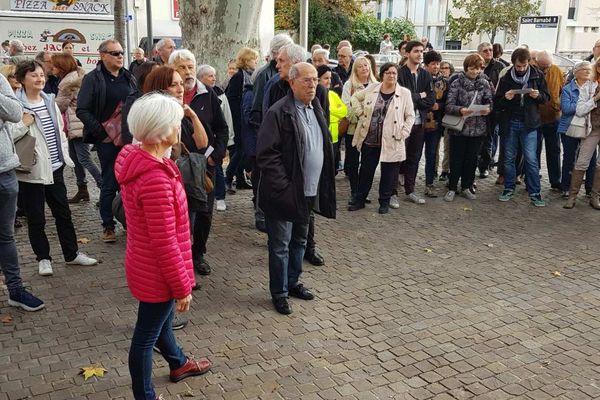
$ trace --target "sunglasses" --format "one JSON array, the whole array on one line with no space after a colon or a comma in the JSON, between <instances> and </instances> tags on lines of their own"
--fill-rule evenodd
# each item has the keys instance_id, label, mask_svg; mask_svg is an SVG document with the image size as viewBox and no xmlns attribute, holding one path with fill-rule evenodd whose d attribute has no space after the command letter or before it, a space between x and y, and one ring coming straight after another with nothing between
<instances>
[{"instance_id":1,"label":"sunglasses","mask_svg":"<svg viewBox=\"0 0 600 400\"><path fill-rule=\"evenodd\" d=\"M122 56L124 55L124 51L106 51L103 53L108 54L114 57Z\"/></svg>"}]
</instances>

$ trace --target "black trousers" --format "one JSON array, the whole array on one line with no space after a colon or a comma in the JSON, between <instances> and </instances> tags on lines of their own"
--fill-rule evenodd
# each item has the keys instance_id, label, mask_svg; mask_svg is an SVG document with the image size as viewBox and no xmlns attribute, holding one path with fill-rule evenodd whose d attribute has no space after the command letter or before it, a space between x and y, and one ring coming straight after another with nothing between
<instances>
[{"instance_id":1,"label":"black trousers","mask_svg":"<svg viewBox=\"0 0 600 400\"><path fill-rule=\"evenodd\" d=\"M352 143L353 135L346 135L344 139L345 141L345 152L344 169L349 179L351 190L351 195L353 196L357 193L358 189L358 180L359 172L360 154L356 147L352 147Z\"/></svg>"},{"instance_id":2,"label":"black trousers","mask_svg":"<svg viewBox=\"0 0 600 400\"><path fill-rule=\"evenodd\" d=\"M361 149L361 164L359 172L359 176L358 191L356 197L357 202L364 203L372 187L375 172L380 160L381 147L370 147L363 145ZM381 176L379 186L379 203L382 205L388 205L394 190L398 184L399 171L400 167L400 162L381 162Z\"/></svg>"},{"instance_id":3,"label":"black trousers","mask_svg":"<svg viewBox=\"0 0 600 400\"><path fill-rule=\"evenodd\" d=\"M473 137L450 135L450 168L449 189L457 192L458 181L461 180L461 189L471 188L473 184L478 161L478 157L484 137Z\"/></svg>"},{"instance_id":4,"label":"black trousers","mask_svg":"<svg viewBox=\"0 0 600 400\"><path fill-rule=\"evenodd\" d=\"M55 220L55 224L64 259L68 262L76 258L78 251L77 239L71 216L63 174L64 166L53 172L54 184L48 185L34 183L20 182L22 204L27 218L29 241L38 261L45 259L51 260L49 242L45 232L46 221L45 216L45 203L48 205Z\"/></svg>"},{"instance_id":5,"label":"black trousers","mask_svg":"<svg viewBox=\"0 0 600 400\"><path fill-rule=\"evenodd\" d=\"M423 151L425 136L423 125L413 125L410 135L405 141L406 155L406 160L400 163L400 173L404 175L404 187L406 195L413 193L414 191L419 164Z\"/></svg>"},{"instance_id":6,"label":"black trousers","mask_svg":"<svg viewBox=\"0 0 600 400\"><path fill-rule=\"evenodd\" d=\"M199 260L207 252L206 247L212 223L213 212L215 197L215 189L208 196L208 200L206 209L198 210L190 213L194 220L189 222L193 225L193 233L192 255L195 260ZM210 175L214 186L215 183L215 166L208 166L207 171Z\"/></svg>"}]
</instances>

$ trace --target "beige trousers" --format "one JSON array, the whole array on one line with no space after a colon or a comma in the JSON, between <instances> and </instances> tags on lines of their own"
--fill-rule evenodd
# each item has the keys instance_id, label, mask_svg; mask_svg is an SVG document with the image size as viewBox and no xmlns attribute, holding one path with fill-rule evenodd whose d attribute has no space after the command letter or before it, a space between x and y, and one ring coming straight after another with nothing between
<instances>
[{"instance_id":1,"label":"beige trousers","mask_svg":"<svg viewBox=\"0 0 600 400\"><path fill-rule=\"evenodd\" d=\"M600 127L598 127L593 129L589 136L581 140L579 145L578 154L575 165L574 169L581 171L586 171L589 166L590 161L594 153L600 142ZM600 168L600 153L595 166L596 169Z\"/></svg>"}]
</instances>

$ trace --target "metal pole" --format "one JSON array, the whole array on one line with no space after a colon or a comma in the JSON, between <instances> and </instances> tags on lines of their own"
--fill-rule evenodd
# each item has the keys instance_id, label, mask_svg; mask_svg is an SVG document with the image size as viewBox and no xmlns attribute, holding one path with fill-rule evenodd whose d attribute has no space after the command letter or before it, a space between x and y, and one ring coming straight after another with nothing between
<instances>
[{"instance_id":1,"label":"metal pole","mask_svg":"<svg viewBox=\"0 0 600 400\"><path fill-rule=\"evenodd\" d=\"M428 16L428 0L424 0L424 6L423 25L423 37L428 37L429 40L429 35L427 34L428 20L427 22Z\"/></svg>"},{"instance_id":2,"label":"metal pole","mask_svg":"<svg viewBox=\"0 0 600 400\"><path fill-rule=\"evenodd\" d=\"M446 0L446 7L445 20L443 44L443 49L446 50L447 34L448 29L449 9L449 0Z\"/></svg>"},{"instance_id":3,"label":"metal pole","mask_svg":"<svg viewBox=\"0 0 600 400\"><path fill-rule=\"evenodd\" d=\"M309 0L302 0L300 10L300 28L299 37L300 45L306 49L308 49L308 16Z\"/></svg>"},{"instance_id":4,"label":"metal pole","mask_svg":"<svg viewBox=\"0 0 600 400\"><path fill-rule=\"evenodd\" d=\"M153 39L152 18L151 1L153 0L146 0L146 11L147 27L148 49L146 50L148 55L147 57L149 60L152 59L152 50L154 46Z\"/></svg>"},{"instance_id":5,"label":"metal pole","mask_svg":"<svg viewBox=\"0 0 600 400\"><path fill-rule=\"evenodd\" d=\"M127 51L126 53L127 65L128 67L131 63L131 53L132 53L130 32L129 30L130 26L129 13L129 0L125 0L125 5L126 31L125 30L126 37L126 44Z\"/></svg>"}]
</instances>

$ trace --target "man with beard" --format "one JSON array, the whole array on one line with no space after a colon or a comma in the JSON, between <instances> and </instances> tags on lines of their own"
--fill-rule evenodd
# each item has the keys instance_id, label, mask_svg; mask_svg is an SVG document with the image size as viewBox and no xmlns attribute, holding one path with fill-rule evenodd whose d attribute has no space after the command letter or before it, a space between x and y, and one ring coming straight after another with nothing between
<instances>
[{"instance_id":1,"label":"man with beard","mask_svg":"<svg viewBox=\"0 0 600 400\"><path fill-rule=\"evenodd\" d=\"M199 117L207 133L209 144L207 149L198 149L193 141L184 143L190 152L197 152L207 155L207 171L215 184L215 167L222 162L225 155L229 134L229 130L222 111L220 101L215 92L197 79L196 74L196 58L189 50L183 49L173 52L169 58L169 62L177 71L184 80L184 101ZM190 223L193 228L193 239L192 252L194 267L197 273L201 275L209 275L212 269L205 259L206 245L211 226L215 194L213 190L208 196L207 208L190 215Z\"/></svg>"},{"instance_id":2,"label":"man with beard","mask_svg":"<svg viewBox=\"0 0 600 400\"><path fill-rule=\"evenodd\" d=\"M539 169L537 157L537 131L542 123L538 105L546 103L550 98L544 76L540 71L530 65L530 51L525 48L518 48L511 54L511 61L513 65L500 80L494 99L495 108L505 121L507 128L505 144L504 173L504 189L499 197L499 201L510 201L514 195L516 180L516 157L519 143L521 143L525 162L526 186L531 202L538 207L544 207L545 203L541 196Z\"/></svg>"}]
</instances>

